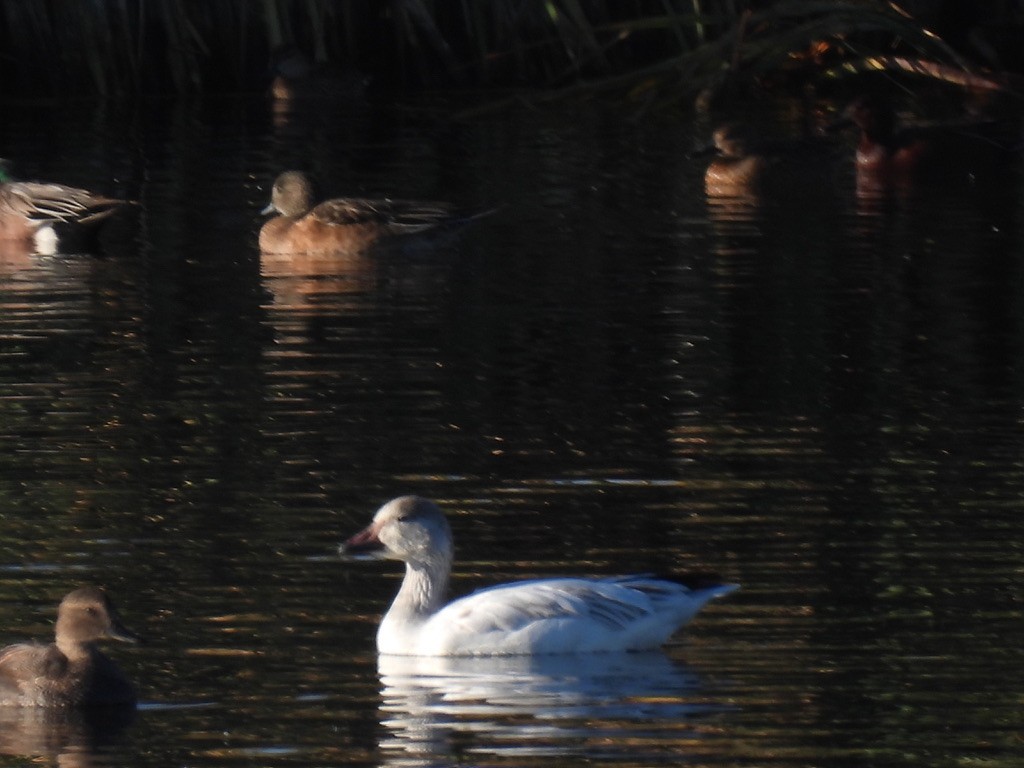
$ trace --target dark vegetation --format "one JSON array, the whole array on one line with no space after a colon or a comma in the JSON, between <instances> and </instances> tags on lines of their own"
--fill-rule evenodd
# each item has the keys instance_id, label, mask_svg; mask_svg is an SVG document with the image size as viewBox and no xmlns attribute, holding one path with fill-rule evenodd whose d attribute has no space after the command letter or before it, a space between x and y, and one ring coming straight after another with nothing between
<instances>
[{"instance_id":1,"label":"dark vegetation","mask_svg":"<svg viewBox=\"0 0 1024 768\"><path fill-rule=\"evenodd\" d=\"M599 91L629 99L690 100L695 96L811 82L816 84L864 70L909 70L931 78L946 79L1020 69L1022 20L1019 3L1008 0L908 0L902 4L880 0L147 0L5 0L0 6L0 95L26 97L108 96L261 91L268 87L270 53L283 44L295 44L318 64L364 75L378 92L444 89L528 89L544 95Z\"/></svg>"}]
</instances>

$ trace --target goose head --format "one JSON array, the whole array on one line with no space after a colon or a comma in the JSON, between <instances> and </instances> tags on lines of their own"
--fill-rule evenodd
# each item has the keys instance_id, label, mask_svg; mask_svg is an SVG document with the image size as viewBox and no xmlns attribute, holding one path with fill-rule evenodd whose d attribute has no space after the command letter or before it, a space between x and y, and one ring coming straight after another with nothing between
<instances>
[{"instance_id":1,"label":"goose head","mask_svg":"<svg viewBox=\"0 0 1024 768\"><path fill-rule=\"evenodd\" d=\"M367 555L377 558L401 560L414 567L449 567L453 557L453 548L451 530L441 510L430 499L414 496L403 496L389 501L378 510L369 526L346 541L338 548L342 555Z\"/></svg>"}]
</instances>

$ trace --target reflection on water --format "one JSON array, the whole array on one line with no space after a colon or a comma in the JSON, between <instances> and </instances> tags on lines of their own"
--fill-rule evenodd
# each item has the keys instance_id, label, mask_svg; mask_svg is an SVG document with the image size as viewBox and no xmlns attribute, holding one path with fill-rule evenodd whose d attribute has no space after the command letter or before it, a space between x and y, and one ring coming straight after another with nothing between
<instances>
[{"instance_id":1,"label":"reflection on water","mask_svg":"<svg viewBox=\"0 0 1024 768\"><path fill-rule=\"evenodd\" d=\"M13 277L30 269L35 265L40 256L33 254L29 248L24 247L19 243L0 240L0 278L8 278Z\"/></svg>"},{"instance_id":2,"label":"reflection on water","mask_svg":"<svg viewBox=\"0 0 1024 768\"><path fill-rule=\"evenodd\" d=\"M370 254L362 253L266 254L260 254L261 275L267 288L273 295L275 305L298 315L315 311L318 297L322 295L336 297L348 293L364 293L372 290L376 281L377 264Z\"/></svg>"},{"instance_id":3,"label":"reflection on water","mask_svg":"<svg viewBox=\"0 0 1024 768\"><path fill-rule=\"evenodd\" d=\"M467 753L512 756L579 758L599 760L628 755L638 763L664 760L683 740L698 737L696 721L722 708L701 699L699 676L660 653L641 654L589 654L569 656L469 658L426 658L383 656L379 659L382 721L387 730L381 744L390 765L405 766L452 764Z\"/></svg>"},{"instance_id":4,"label":"reflection on water","mask_svg":"<svg viewBox=\"0 0 1024 768\"><path fill-rule=\"evenodd\" d=\"M135 707L99 707L80 709L60 709L40 707L0 707L0 754L52 761L57 765L78 768L106 764L108 758L104 753L120 738L121 734L135 718Z\"/></svg>"},{"instance_id":5,"label":"reflection on water","mask_svg":"<svg viewBox=\"0 0 1024 768\"><path fill-rule=\"evenodd\" d=\"M938 189L858 203L852 168L842 165L825 192L708 200L703 166L686 159L696 130L686 117L661 113L633 123L599 107L514 112L448 124L412 110L303 111L274 120L263 100L147 106L129 115L19 107L0 120L2 154L27 160L26 174L94 188L97 175L128 180L122 195L145 203L138 249L105 257L0 255L0 643L51 635L53 599L81 583L105 584L151 643L117 653L146 706L99 759L118 766L341 765L486 763L493 766L615 764L629 768L694 760L707 765L957 765L1019 758L1022 614L1024 306L1020 189ZM372 636L401 576L397 569L354 569L333 557L338 540L385 500L415 492L443 501L458 537L455 595L502 581L566 573L611 574L715 569L744 590L710 607L678 638L689 666L665 657L423 662L414 669L377 667ZM269 181L285 167L309 168L337 194L445 199L472 208L501 207L440 248L398 257L262 259L254 247ZM100 739L73 727L34 731L46 754Z\"/></svg>"}]
</instances>

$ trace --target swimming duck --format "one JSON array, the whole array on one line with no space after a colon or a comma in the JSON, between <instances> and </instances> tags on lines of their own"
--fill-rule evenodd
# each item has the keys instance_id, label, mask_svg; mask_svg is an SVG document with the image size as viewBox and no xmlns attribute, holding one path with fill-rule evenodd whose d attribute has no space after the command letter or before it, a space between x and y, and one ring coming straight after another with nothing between
<instances>
[{"instance_id":1,"label":"swimming duck","mask_svg":"<svg viewBox=\"0 0 1024 768\"><path fill-rule=\"evenodd\" d=\"M661 646L712 598L732 592L739 585L708 581L691 586L646 576L603 578L548 578L509 583L481 590L445 605L445 594L454 558L451 530L441 510L430 499L405 495L387 502L377 511L370 526L341 544L340 553L403 560L407 571L397 596L380 625L377 637L377 652L387 655L434 656L491 656L647 650Z\"/></svg>"},{"instance_id":2,"label":"swimming duck","mask_svg":"<svg viewBox=\"0 0 1024 768\"><path fill-rule=\"evenodd\" d=\"M737 122L729 122L715 128L709 145L690 153L691 157L712 156L705 172L705 191L708 198L720 201L735 200L748 203L801 199L825 193L831 185L834 149L832 143L819 137L771 138L757 136L749 127Z\"/></svg>"},{"instance_id":3,"label":"swimming duck","mask_svg":"<svg viewBox=\"0 0 1024 768\"><path fill-rule=\"evenodd\" d=\"M139 638L125 627L113 603L103 590L92 585L73 590L59 604L54 643L44 645L32 643L11 645L0 650L0 705L55 707L134 704L136 695L133 687L118 665L98 650L95 642L107 638L136 643Z\"/></svg>"},{"instance_id":4,"label":"swimming duck","mask_svg":"<svg viewBox=\"0 0 1024 768\"><path fill-rule=\"evenodd\" d=\"M448 204L387 199L337 198L316 204L312 183L306 174L294 170L281 173L273 184L270 204L261 212L265 215L279 213L262 226L259 237L259 249L265 253L293 254L332 252L354 253L363 251L380 241L401 236L421 234L470 220L478 215L461 215Z\"/></svg>"},{"instance_id":5,"label":"swimming duck","mask_svg":"<svg viewBox=\"0 0 1024 768\"><path fill-rule=\"evenodd\" d=\"M712 134L712 143L699 154L714 154L705 172L705 190L708 197L732 197L757 194L760 190L765 171L770 163L769 158L763 153L754 149L745 130L737 123L727 123L715 129Z\"/></svg>"},{"instance_id":6,"label":"swimming duck","mask_svg":"<svg viewBox=\"0 0 1024 768\"><path fill-rule=\"evenodd\" d=\"M899 125L895 109L889 100L877 94L869 94L851 101L831 127L833 131L852 124L859 132L855 154L855 163L858 191L871 191L893 187L909 187L922 180L961 179L974 181L979 174L985 175L1005 169L1009 163L1014 142L1002 135L1007 128L998 121L972 115L959 120L914 125Z\"/></svg>"},{"instance_id":7,"label":"swimming duck","mask_svg":"<svg viewBox=\"0 0 1024 768\"><path fill-rule=\"evenodd\" d=\"M270 97L279 102L287 102L295 100L341 100L350 103L364 98L368 78L357 72L340 72L324 65L314 65L303 51L293 44L285 44L275 49L270 56L270 70L273 76L269 90Z\"/></svg>"},{"instance_id":8,"label":"swimming duck","mask_svg":"<svg viewBox=\"0 0 1024 768\"><path fill-rule=\"evenodd\" d=\"M117 212L134 204L129 201L105 197L87 190L54 183L11 181L8 175L6 162L0 159L0 241L24 242L35 252L46 254L55 253L60 243L68 239L75 240L94 233L96 226Z\"/></svg>"},{"instance_id":9,"label":"swimming duck","mask_svg":"<svg viewBox=\"0 0 1024 768\"><path fill-rule=\"evenodd\" d=\"M919 169L932 150L930 138L925 131L909 128L898 128L895 111L888 100L874 96L864 96L853 101L844 109L837 127L852 123L859 131L855 160L858 173L865 173L888 179L907 178Z\"/></svg>"}]
</instances>

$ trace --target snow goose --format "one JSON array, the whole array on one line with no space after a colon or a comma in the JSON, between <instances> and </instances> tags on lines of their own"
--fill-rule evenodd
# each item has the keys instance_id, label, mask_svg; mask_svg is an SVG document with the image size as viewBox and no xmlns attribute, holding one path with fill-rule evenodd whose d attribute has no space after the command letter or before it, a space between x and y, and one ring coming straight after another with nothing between
<instances>
[{"instance_id":1,"label":"snow goose","mask_svg":"<svg viewBox=\"0 0 1024 768\"><path fill-rule=\"evenodd\" d=\"M691 587L677 582L643 576L603 578L548 578L516 582L481 590L444 605L453 557L452 531L440 509L430 500L410 495L390 500L377 511L371 524L339 546L343 555L364 555L405 561L407 571L397 596L381 623L377 635L377 652L387 655L428 656L487 656L647 650L657 648L691 619L708 600L735 590L738 584L708 583Z\"/></svg>"}]
</instances>

